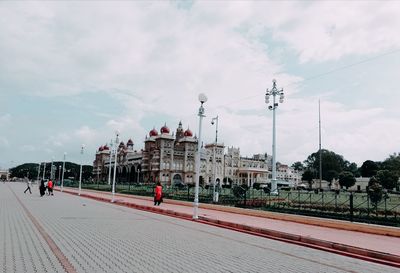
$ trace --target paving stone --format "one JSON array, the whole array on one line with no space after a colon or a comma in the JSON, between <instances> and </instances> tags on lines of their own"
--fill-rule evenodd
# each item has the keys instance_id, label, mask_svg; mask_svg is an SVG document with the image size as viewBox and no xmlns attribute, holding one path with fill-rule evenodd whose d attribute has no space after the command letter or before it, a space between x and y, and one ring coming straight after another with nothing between
<instances>
[{"instance_id":1,"label":"paving stone","mask_svg":"<svg viewBox=\"0 0 400 273\"><path fill-rule=\"evenodd\" d=\"M10 187L39 222L78 272L158 272L202 272L336 272L399 272L395 268L294 245L189 221L118 206L57 192L55 196L39 197L37 190L31 195L23 195L24 184L13 183ZM2 273L17 272L65 272L23 210L7 185L1 184L0 189L0 257Z\"/></svg>"}]
</instances>

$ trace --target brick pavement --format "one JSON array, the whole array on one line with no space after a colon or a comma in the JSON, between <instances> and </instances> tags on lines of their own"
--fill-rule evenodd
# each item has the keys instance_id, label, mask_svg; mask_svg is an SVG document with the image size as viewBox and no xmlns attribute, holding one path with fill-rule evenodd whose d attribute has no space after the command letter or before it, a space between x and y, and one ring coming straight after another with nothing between
<instances>
[{"instance_id":1,"label":"brick pavement","mask_svg":"<svg viewBox=\"0 0 400 273\"><path fill-rule=\"evenodd\" d=\"M319 240L320 245L331 244L336 244L336 247L342 249L347 246L354 247L354 253L370 250L369 255L378 255L388 253L391 257L385 258L392 258L398 262L400 261L400 229L393 227L384 227L359 223L351 223L347 221L327 220L332 226L333 221L337 227L344 226L353 229L350 230L326 227L293 222L285 220L271 219L268 212L265 213L264 217L248 215L251 210L224 208L230 210L235 210L235 213L221 210L223 206L211 205L201 205L199 212L199 218L213 222L225 224L225 223L245 226L244 228L250 230L254 229L265 230L267 234L275 235L274 230L291 238L294 236L297 241L300 236L303 241ZM189 217L193 214L192 203L172 200L165 200L161 207L165 211L173 212L185 215ZM148 197L136 196L117 194L116 199L118 203L132 203L139 207L152 209L153 205L152 198ZM110 200L111 193L85 190L81 193ZM304 222L311 222L316 221L314 217L297 216ZM370 234L375 232L386 232L397 236L387 236L376 234ZM368 228L370 233L353 231L355 230L367 230ZM71 192L76 192L76 189L67 189Z\"/></svg>"},{"instance_id":2,"label":"brick pavement","mask_svg":"<svg viewBox=\"0 0 400 273\"><path fill-rule=\"evenodd\" d=\"M14 191L23 204L49 235L78 272L309 272L398 272L396 268L386 266L268 239L166 216L100 202L58 192L53 196L39 197L37 188L32 195L23 195L24 184L14 183L9 185L0 185L0 198L1 202L0 215L2 238L7 238L7 243L0 241L1 258L7 261L7 266L2 272L34 272L34 270L26 270L20 261L33 261L25 268L36 268L38 272L62 272L61 266L44 243L11 192ZM35 241L24 242L17 239L23 228L30 229L33 237L37 237ZM43 253L40 260L37 252ZM14 228L20 232L13 232Z\"/></svg>"}]
</instances>

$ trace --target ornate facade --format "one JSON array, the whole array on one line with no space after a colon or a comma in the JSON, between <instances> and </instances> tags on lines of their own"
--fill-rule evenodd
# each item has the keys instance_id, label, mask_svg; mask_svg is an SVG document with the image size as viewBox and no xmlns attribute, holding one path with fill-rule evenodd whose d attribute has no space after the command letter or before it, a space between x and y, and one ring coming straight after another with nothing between
<instances>
[{"instance_id":1,"label":"ornate facade","mask_svg":"<svg viewBox=\"0 0 400 273\"><path fill-rule=\"evenodd\" d=\"M195 184L195 154L197 150L197 139L189 129L184 130L181 121L173 134L165 124L160 130L160 134L154 127L144 139L144 148L136 151L132 140L128 140L127 144L120 142L117 148L117 169L116 178L117 182L134 183L153 183L158 181L167 186L181 183L190 184ZM223 143L211 143L202 147L200 155L201 160L200 167L200 180L202 184L213 184L213 180L218 185L231 183L251 186L255 183L267 183L268 175L268 166L266 158L261 158L257 155L250 158L240 156L240 149L232 147L227 149L227 154ZM105 145L98 148L93 165L94 179L100 181L108 181L108 177L113 177L114 163L114 155L110 161L111 148Z\"/></svg>"}]
</instances>

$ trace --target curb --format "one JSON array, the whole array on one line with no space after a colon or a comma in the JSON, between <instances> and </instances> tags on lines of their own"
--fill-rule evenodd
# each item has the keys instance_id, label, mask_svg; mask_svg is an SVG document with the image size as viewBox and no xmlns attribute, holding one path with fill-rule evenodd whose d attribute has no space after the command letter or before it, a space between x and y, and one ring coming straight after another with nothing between
<instances>
[{"instance_id":1,"label":"curb","mask_svg":"<svg viewBox=\"0 0 400 273\"><path fill-rule=\"evenodd\" d=\"M192 219L192 215L162 208L135 204L127 201L120 201L116 200L113 204L136 209L175 217L223 228L262 237L312 248L350 257L390 266L400 268L400 256L395 255L352 246L303 236L262 228L257 228L250 226L211 218L200 215L198 220ZM85 193L81 193L80 197L83 197L99 201L110 203L110 198L95 196ZM76 192L63 189L63 192L74 195L78 195Z\"/></svg>"},{"instance_id":2,"label":"curb","mask_svg":"<svg viewBox=\"0 0 400 273\"><path fill-rule=\"evenodd\" d=\"M199 208L207 209L225 212L238 214L271 219L292 222L302 224L318 226L336 229L366 233L371 234L388 236L400 238L400 228L392 227L388 227L368 224L351 222L326 218L322 219L316 217L300 215L295 215L271 212L269 211L264 211L252 210L234 207L223 206L214 204L204 204L200 203ZM192 206L192 204L187 201L174 200L165 198L164 203L186 206ZM152 200L152 197L141 196L116 193L116 196L123 196L131 198L133 197L142 200ZM94 193L99 193L95 190L85 190Z\"/></svg>"}]
</instances>

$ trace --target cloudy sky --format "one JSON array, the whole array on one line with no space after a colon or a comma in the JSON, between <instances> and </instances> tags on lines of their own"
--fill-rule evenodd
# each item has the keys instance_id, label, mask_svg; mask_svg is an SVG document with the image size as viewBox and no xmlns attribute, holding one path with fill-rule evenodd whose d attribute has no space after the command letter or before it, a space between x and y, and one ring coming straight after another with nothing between
<instances>
[{"instance_id":1,"label":"cloudy sky","mask_svg":"<svg viewBox=\"0 0 400 273\"><path fill-rule=\"evenodd\" d=\"M242 155L247 156L257 153L272 153L272 115L264 101L265 90L272 87L272 79L276 78L278 86L284 88L285 100L277 110L277 161L289 164L303 160L318 149L318 100L321 100L322 120L322 147L343 155L346 159L360 164L367 159L379 161L400 150L400 94L398 90L400 79L400 2L394 1L303 1L242 1L122 1L22 2L1 1L0 6L0 169L25 162L61 160L66 151L68 160L80 162L80 144L86 144L83 162L91 165L97 148L113 139L115 130L119 130L123 141L133 138L137 150L142 149L145 136L154 127L158 130L166 123L174 132L179 121L196 133L198 129L198 94L204 92L208 97L203 132L205 142L213 142L215 129L210 122L213 116L219 115L219 139L227 146L240 147Z\"/></svg>"}]
</instances>

